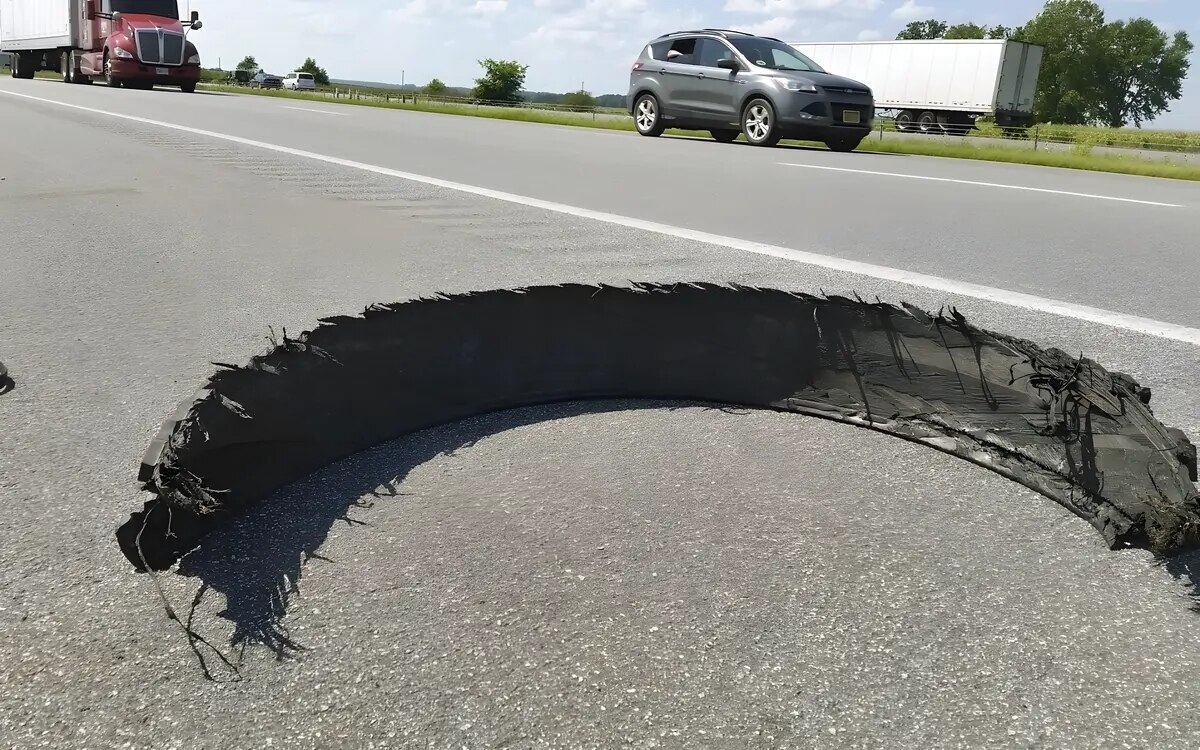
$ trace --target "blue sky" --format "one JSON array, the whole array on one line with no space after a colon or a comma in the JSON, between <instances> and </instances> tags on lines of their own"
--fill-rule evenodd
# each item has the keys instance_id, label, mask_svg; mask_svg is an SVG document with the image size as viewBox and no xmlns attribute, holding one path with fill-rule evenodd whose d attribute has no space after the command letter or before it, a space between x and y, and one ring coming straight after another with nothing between
<instances>
[{"instance_id":1,"label":"blue sky","mask_svg":"<svg viewBox=\"0 0 1200 750\"><path fill-rule=\"evenodd\" d=\"M952 22L1016 25L1034 16L1044 3L1039 0L686 0L253 0L190 0L190 7L200 11L206 26L193 37L208 63L232 67L243 55L254 54L262 65L275 73L290 70L311 54L336 78L393 82L425 83L436 77L451 85L469 85L479 72L476 61L486 57L516 59L530 66L526 86L533 90L568 91L583 85L595 93L622 93L627 85L629 67L646 40L661 33L682 28L721 27L768 33L790 41L892 38L908 21L933 17ZM1145 15L1169 31L1185 30L1200 44L1200 0L1100 0L1110 19ZM1193 73L1183 99L1153 126L1200 129L1200 59L1193 57Z\"/></svg>"}]
</instances>

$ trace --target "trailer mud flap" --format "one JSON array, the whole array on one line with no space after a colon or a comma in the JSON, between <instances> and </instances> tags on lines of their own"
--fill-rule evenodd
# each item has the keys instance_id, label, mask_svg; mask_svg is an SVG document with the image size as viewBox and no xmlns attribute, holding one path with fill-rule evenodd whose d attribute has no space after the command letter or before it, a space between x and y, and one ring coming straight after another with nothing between
<instances>
[{"instance_id":1,"label":"trailer mud flap","mask_svg":"<svg viewBox=\"0 0 1200 750\"><path fill-rule=\"evenodd\" d=\"M1195 449L1180 432L1160 424L1149 408L1150 392L1124 374L1108 372L1097 363L972 326L955 310L931 314L911 307L738 286L640 284L629 288L565 285L444 296L368 308L362 315L326 318L315 330L276 341L274 348L241 366L224 364L167 422L145 456L139 479L152 496L116 533L122 551L138 569L165 569L199 544L207 532L284 486L340 458L418 430L486 412L566 400L621 398L678 399L774 409L836 420L912 440L991 469L1053 499L1093 525L1112 548L1139 545L1167 555L1189 544L1200 526Z\"/></svg>"}]
</instances>

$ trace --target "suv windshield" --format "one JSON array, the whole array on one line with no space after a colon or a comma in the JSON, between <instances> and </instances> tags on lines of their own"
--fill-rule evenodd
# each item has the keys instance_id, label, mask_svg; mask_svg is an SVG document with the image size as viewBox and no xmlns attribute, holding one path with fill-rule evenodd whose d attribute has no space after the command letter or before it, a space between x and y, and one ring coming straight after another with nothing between
<instances>
[{"instance_id":1,"label":"suv windshield","mask_svg":"<svg viewBox=\"0 0 1200 750\"><path fill-rule=\"evenodd\" d=\"M177 0L111 0L111 11L129 14L143 14L175 19L179 19Z\"/></svg>"},{"instance_id":2,"label":"suv windshield","mask_svg":"<svg viewBox=\"0 0 1200 750\"><path fill-rule=\"evenodd\" d=\"M815 62L788 45L781 42L758 37L730 38L730 43L753 64L759 67L780 70L790 70L822 73L827 72Z\"/></svg>"}]
</instances>

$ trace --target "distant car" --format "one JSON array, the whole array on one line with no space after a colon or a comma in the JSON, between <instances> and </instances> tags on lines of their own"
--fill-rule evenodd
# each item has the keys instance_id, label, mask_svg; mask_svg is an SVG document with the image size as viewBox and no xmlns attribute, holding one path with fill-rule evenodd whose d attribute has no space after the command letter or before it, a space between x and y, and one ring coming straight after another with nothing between
<instances>
[{"instance_id":1,"label":"distant car","mask_svg":"<svg viewBox=\"0 0 1200 750\"><path fill-rule=\"evenodd\" d=\"M251 78L250 83L251 88L259 88L264 89L273 88L277 89L282 88L283 78L260 71L256 75Z\"/></svg>"},{"instance_id":2,"label":"distant car","mask_svg":"<svg viewBox=\"0 0 1200 750\"><path fill-rule=\"evenodd\" d=\"M853 151L871 130L875 103L871 89L863 83L828 73L816 63L779 39L728 30L705 29L666 34L646 44L631 73L628 101L637 131L644 136L656 137L668 128L709 130L715 140L728 144L741 135L753 146L774 146L784 137L821 141L834 151Z\"/></svg>"},{"instance_id":3,"label":"distant car","mask_svg":"<svg viewBox=\"0 0 1200 750\"><path fill-rule=\"evenodd\" d=\"M282 87L286 89L295 90L316 90L316 84L314 76L311 73L296 71L288 74L282 79Z\"/></svg>"}]
</instances>

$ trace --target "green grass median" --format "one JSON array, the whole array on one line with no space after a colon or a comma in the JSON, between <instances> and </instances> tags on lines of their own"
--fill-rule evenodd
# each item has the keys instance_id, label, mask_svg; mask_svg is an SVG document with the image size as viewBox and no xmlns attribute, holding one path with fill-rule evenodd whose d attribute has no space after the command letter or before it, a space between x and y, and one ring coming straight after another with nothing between
<instances>
[{"instance_id":1,"label":"green grass median","mask_svg":"<svg viewBox=\"0 0 1200 750\"><path fill-rule=\"evenodd\" d=\"M1097 142L1095 138L1071 150L1036 150L1008 145L999 145L919 139L879 138L877 132L863 142L858 150L867 152L963 159L1041 166L1141 176L1200 181L1200 166L1124 155L1090 153L1087 147ZM634 128L631 120L608 111L589 113L560 112L522 107L504 107L435 101L396 94L392 100L371 97L357 98L343 93L336 98L327 92L316 93L253 89L230 85L204 84L203 90L217 92L390 109L564 126L633 132ZM1147 137L1143 133L1111 138L1113 143L1144 143ZM668 134L708 137L706 133L668 130ZM1178 133L1177 143L1190 146L1186 133ZM785 141L794 145L819 145ZM1063 128L1063 132L1080 129ZM55 73L44 77L58 77Z\"/></svg>"}]
</instances>

